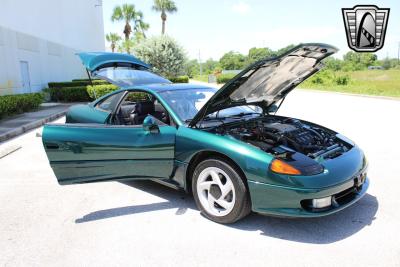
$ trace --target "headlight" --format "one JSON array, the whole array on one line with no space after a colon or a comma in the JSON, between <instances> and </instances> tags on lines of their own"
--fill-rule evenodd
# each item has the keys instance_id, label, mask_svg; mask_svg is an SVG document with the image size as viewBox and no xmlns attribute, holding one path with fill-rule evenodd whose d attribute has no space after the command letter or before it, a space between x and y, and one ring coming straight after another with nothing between
<instances>
[{"instance_id":1,"label":"headlight","mask_svg":"<svg viewBox=\"0 0 400 267\"><path fill-rule=\"evenodd\" d=\"M270 167L271 171L279 174L294 175L301 175L305 176L316 175L321 173L324 171L324 167L320 164L314 161L310 164L301 160L291 161L289 163L283 160L279 159L275 159L271 162Z\"/></svg>"},{"instance_id":2,"label":"headlight","mask_svg":"<svg viewBox=\"0 0 400 267\"><path fill-rule=\"evenodd\" d=\"M274 173L293 175L299 175L302 173L299 170L287 163L283 161L278 159L274 159L271 163L270 167L271 171L276 172Z\"/></svg>"}]
</instances>

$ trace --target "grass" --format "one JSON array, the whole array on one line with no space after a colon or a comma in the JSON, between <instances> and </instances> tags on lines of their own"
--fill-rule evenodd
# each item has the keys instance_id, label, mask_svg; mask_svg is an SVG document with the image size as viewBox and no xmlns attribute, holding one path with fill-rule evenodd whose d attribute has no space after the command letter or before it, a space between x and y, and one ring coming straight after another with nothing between
<instances>
[{"instance_id":1,"label":"grass","mask_svg":"<svg viewBox=\"0 0 400 267\"><path fill-rule=\"evenodd\" d=\"M350 76L350 82L345 85L338 85L332 81L325 84L312 83L310 79L302 83L298 88L308 89L312 89L324 91L328 91L349 93L380 96L400 97L400 69L392 69L390 70L366 70L350 72L334 72L335 76ZM195 80L206 82L208 81L208 75L199 75L192 78Z\"/></svg>"},{"instance_id":2,"label":"grass","mask_svg":"<svg viewBox=\"0 0 400 267\"><path fill-rule=\"evenodd\" d=\"M381 96L400 97L400 70L396 69L389 70L368 70L349 72L339 72L335 74L342 75L350 75L350 81L347 85L327 84L318 84L312 83L309 79L300 85L300 88L309 89L314 89L326 91L332 91L350 93L360 94Z\"/></svg>"},{"instance_id":3,"label":"grass","mask_svg":"<svg viewBox=\"0 0 400 267\"><path fill-rule=\"evenodd\" d=\"M201 75L197 75L193 77L193 80L195 80L203 82L208 82L208 74L205 74Z\"/></svg>"}]
</instances>

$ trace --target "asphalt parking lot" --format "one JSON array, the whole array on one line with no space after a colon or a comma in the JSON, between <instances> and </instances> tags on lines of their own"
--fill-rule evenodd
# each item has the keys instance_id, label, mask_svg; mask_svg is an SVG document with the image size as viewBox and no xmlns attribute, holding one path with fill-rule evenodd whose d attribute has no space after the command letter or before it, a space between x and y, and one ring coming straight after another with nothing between
<instances>
[{"instance_id":1,"label":"asphalt parking lot","mask_svg":"<svg viewBox=\"0 0 400 267\"><path fill-rule=\"evenodd\" d=\"M233 225L222 225L211 222L200 215L192 197L151 182L141 181L123 183L113 182L59 187L49 165L41 143L41 138L36 137L37 129L0 145L0 149L14 145L21 145L20 149L0 160L0 266L263 266L400 266L400 156L400 101L311 91L298 90L289 95L278 114L291 116L312 121L336 130L354 140L367 154L371 184L368 194L355 205L332 216L314 219L287 219L267 217L254 214Z\"/></svg>"}]
</instances>

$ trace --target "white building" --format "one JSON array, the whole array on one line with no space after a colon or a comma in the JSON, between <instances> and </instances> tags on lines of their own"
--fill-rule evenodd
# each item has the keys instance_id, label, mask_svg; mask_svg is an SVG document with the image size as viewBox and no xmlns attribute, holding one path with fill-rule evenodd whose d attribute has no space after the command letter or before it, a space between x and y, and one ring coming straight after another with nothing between
<instances>
[{"instance_id":1,"label":"white building","mask_svg":"<svg viewBox=\"0 0 400 267\"><path fill-rule=\"evenodd\" d=\"M47 87L47 83L53 81L66 81L77 78L87 78L86 73L75 53L81 51L105 51L102 3L100 0L0 0L0 95L35 92Z\"/></svg>"}]
</instances>

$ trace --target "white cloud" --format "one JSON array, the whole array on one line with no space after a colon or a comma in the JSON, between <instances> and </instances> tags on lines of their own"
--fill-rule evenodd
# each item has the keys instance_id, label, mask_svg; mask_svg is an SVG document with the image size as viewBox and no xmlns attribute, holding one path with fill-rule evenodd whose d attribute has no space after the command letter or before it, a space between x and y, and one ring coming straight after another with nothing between
<instances>
[{"instance_id":1,"label":"white cloud","mask_svg":"<svg viewBox=\"0 0 400 267\"><path fill-rule=\"evenodd\" d=\"M238 13L242 15L249 13L250 9L250 7L247 3L243 2L239 2L237 3L232 6L232 10L236 13Z\"/></svg>"}]
</instances>

